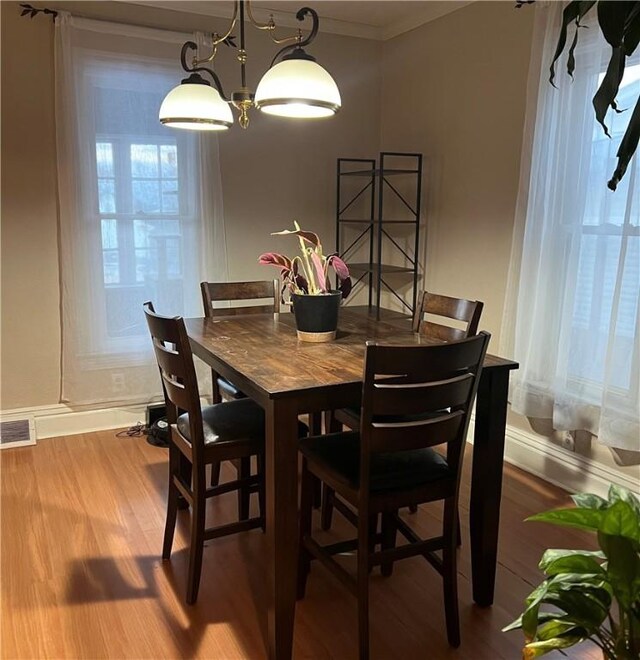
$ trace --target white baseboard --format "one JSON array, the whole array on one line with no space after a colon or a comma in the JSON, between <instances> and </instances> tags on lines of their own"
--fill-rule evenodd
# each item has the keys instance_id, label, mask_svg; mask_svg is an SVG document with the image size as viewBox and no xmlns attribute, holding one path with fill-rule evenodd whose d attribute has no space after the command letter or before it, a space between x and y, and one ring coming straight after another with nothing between
<instances>
[{"instance_id":1,"label":"white baseboard","mask_svg":"<svg viewBox=\"0 0 640 660\"><path fill-rule=\"evenodd\" d=\"M635 493L640 493L640 466L635 468L637 476L631 475L613 467L558 446L543 436L511 426L507 426L505 441L505 461L566 490L572 493L579 492L587 492L606 497L610 486L613 483L623 486ZM471 421L468 438L469 442L473 444L473 419Z\"/></svg>"},{"instance_id":2,"label":"white baseboard","mask_svg":"<svg viewBox=\"0 0 640 660\"><path fill-rule=\"evenodd\" d=\"M0 412L2 418L18 419L23 418L33 418L35 426L35 440L132 426L145 420L146 408L149 402L145 401L140 403L126 404L107 408L95 409L76 409L63 404L16 409Z\"/></svg>"},{"instance_id":3,"label":"white baseboard","mask_svg":"<svg viewBox=\"0 0 640 660\"><path fill-rule=\"evenodd\" d=\"M509 425L506 432L505 460L511 464L571 492L590 492L605 496L612 482L621 485L636 493L640 492L640 476L635 476L558 446L542 436ZM42 439L132 426L145 420L146 408L150 401L98 409L73 409L63 404L26 408L0 412L0 417L13 419L33 418L35 425L35 436L37 440ZM473 443L473 432L474 420L472 419L469 431L469 441Z\"/></svg>"}]
</instances>

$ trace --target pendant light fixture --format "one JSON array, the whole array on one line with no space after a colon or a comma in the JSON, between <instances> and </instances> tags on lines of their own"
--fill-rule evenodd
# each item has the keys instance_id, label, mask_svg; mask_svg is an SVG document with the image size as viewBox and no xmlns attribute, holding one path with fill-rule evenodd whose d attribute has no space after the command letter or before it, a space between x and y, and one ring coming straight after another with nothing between
<instances>
[{"instance_id":1,"label":"pendant light fixture","mask_svg":"<svg viewBox=\"0 0 640 660\"><path fill-rule=\"evenodd\" d=\"M159 117L161 123L171 127L194 130L227 130L233 123L232 104L239 112L239 123L242 128L247 128L249 121L248 111L254 106L268 114L292 118L315 118L332 116L339 110L341 103L339 90L331 75L304 50L317 36L319 22L318 15L312 8L304 7L297 12L296 19L302 22L309 15L313 21L309 35L304 39L300 30L295 36L278 39L274 33L276 26L272 15L267 23L262 24L256 21L251 12L250 0L237 0L234 4L234 12L228 31L222 36L216 33L212 34L212 51L206 58L198 59L197 45L189 40L182 46L181 61L183 69L190 75L167 94L160 108ZM276 45L286 43L276 54L254 93L247 85L246 74L247 53L245 47L245 5L248 19L253 26L268 33ZM240 64L241 86L228 98L214 69L203 65L214 62L219 44L237 48L237 59ZM240 47L236 47L233 31L239 21ZM210 83L201 73L207 74L211 79ZM194 51L189 63L189 53Z\"/></svg>"}]
</instances>

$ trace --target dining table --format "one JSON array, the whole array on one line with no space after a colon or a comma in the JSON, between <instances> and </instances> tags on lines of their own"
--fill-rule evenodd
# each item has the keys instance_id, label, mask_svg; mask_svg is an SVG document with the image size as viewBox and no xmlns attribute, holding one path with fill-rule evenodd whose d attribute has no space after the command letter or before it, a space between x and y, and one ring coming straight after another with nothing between
<instances>
[{"instance_id":1,"label":"dining table","mask_svg":"<svg viewBox=\"0 0 640 660\"><path fill-rule=\"evenodd\" d=\"M395 320L378 320L369 308L353 308L341 307L336 340L324 343L298 341L293 313L236 314L229 308L229 315L212 318L187 318L185 322L193 353L261 406L265 412L266 547L268 657L280 660L292 658L298 548L298 415L360 405L366 341L405 345L436 343L435 339L416 333L407 325ZM494 596L509 375L519 365L514 361L488 354L484 363L477 394L474 426L469 523L471 546L473 599L480 606L491 606Z\"/></svg>"}]
</instances>

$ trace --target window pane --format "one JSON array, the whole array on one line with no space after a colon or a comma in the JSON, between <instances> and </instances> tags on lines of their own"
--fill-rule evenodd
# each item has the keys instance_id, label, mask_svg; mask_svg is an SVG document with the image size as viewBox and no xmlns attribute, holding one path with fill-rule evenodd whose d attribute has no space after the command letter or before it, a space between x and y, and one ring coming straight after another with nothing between
<instances>
[{"instance_id":1,"label":"window pane","mask_svg":"<svg viewBox=\"0 0 640 660\"><path fill-rule=\"evenodd\" d=\"M101 221L102 237L102 245L103 249L110 249L118 247L117 226L117 219L104 219Z\"/></svg>"},{"instance_id":2,"label":"window pane","mask_svg":"<svg viewBox=\"0 0 640 660\"><path fill-rule=\"evenodd\" d=\"M177 279L181 277L180 241L178 238L172 238L166 240L166 274L168 279Z\"/></svg>"},{"instance_id":3,"label":"window pane","mask_svg":"<svg viewBox=\"0 0 640 660\"><path fill-rule=\"evenodd\" d=\"M105 284L117 284L120 282L119 269L119 254L117 250L103 250L103 275Z\"/></svg>"},{"instance_id":4,"label":"window pane","mask_svg":"<svg viewBox=\"0 0 640 660\"><path fill-rule=\"evenodd\" d=\"M116 213L115 187L115 183L113 179L98 179L98 191L99 213Z\"/></svg>"},{"instance_id":5,"label":"window pane","mask_svg":"<svg viewBox=\"0 0 640 660\"><path fill-rule=\"evenodd\" d=\"M133 209L135 213L158 213L161 211L160 200L160 188L158 180L136 180L132 181Z\"/></svg>"},{"instance_id":6,"label":"window pane","mask_svg":"<svg viewBox=\"0 0 640 660\"><path fill-rule=\"evenodd\" d=\"M158 266L158 253L156 249L150 248L152 249L135 249L136 282L141 282L156 281L159 279Z\"/></svg>"},{"instance_id":7,"label":"window pane","mask_svg":"<svg viewBox=\"0 0 640 660\"><path fill-rule=\"evenodd\" d=\"M111 143L101 142L96 143L96 151L97 173L98 177L114 177L113 156L113 147Z\"/></svg>"},{"instance_id":8,"label":"window pane","mask_svg":"<svg viewBox=\"0 0 640 660\"><path fill-rule=\"evenodd\" d=\"M133 177L150 178L156 178L159 176L158 157L158 145L131 144L131 171Z\"/></svg>"},{"instance_id":9,"label":"window pane","mask_svg":"<svg viewBox=\"0 0 640 660\"><path fill-rule=\"evenodd\" d=\"M163 178L174 178L178 176L177 145L161 145L160 149L161 161L161 173Z\"/></svg>"},{"instance_id":10,"label":"window pane","mask_svg":"<svg viewBox=\"0 0 640 660\"><path fill-rule=\"evenodd\" d=\"M173 213L177 214L179 210L178 193L178 184L177 180L162 180L162 209L163 213Z\"/></svg>"}]
</instances>

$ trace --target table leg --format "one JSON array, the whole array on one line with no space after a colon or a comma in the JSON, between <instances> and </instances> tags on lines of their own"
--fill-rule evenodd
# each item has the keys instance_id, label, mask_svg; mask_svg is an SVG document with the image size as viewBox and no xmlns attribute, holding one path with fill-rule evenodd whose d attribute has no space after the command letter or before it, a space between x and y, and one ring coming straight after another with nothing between
<instances>
[{"instance_id":1,"label":"table leg","mask_svg":"<svg viewBox=\"0 0 640 660\"><path fill-rule=\"evenodd\" d=\"M268 606L268 658L275 660L290 660L292 652L298 554L298 510L297 495L298 491L297 476L298 436L297 410L294 401L286 399L271 400L266 411L266 497L267 515L266 522L267 544Z\"/></svg>"},{"instance_id":2,"label":"table leg","mask_svg":"<svg viewBox=\"0 0 640 660\"><path fill-rule=\"evenodd\" d=\"M473 597L475 602L481 606L488 606L493 603L496 571L503 461L508 393L509 369L493 367L482 372L477 395L470 508L470 521Z\"/></svg>"}]
</instances>

